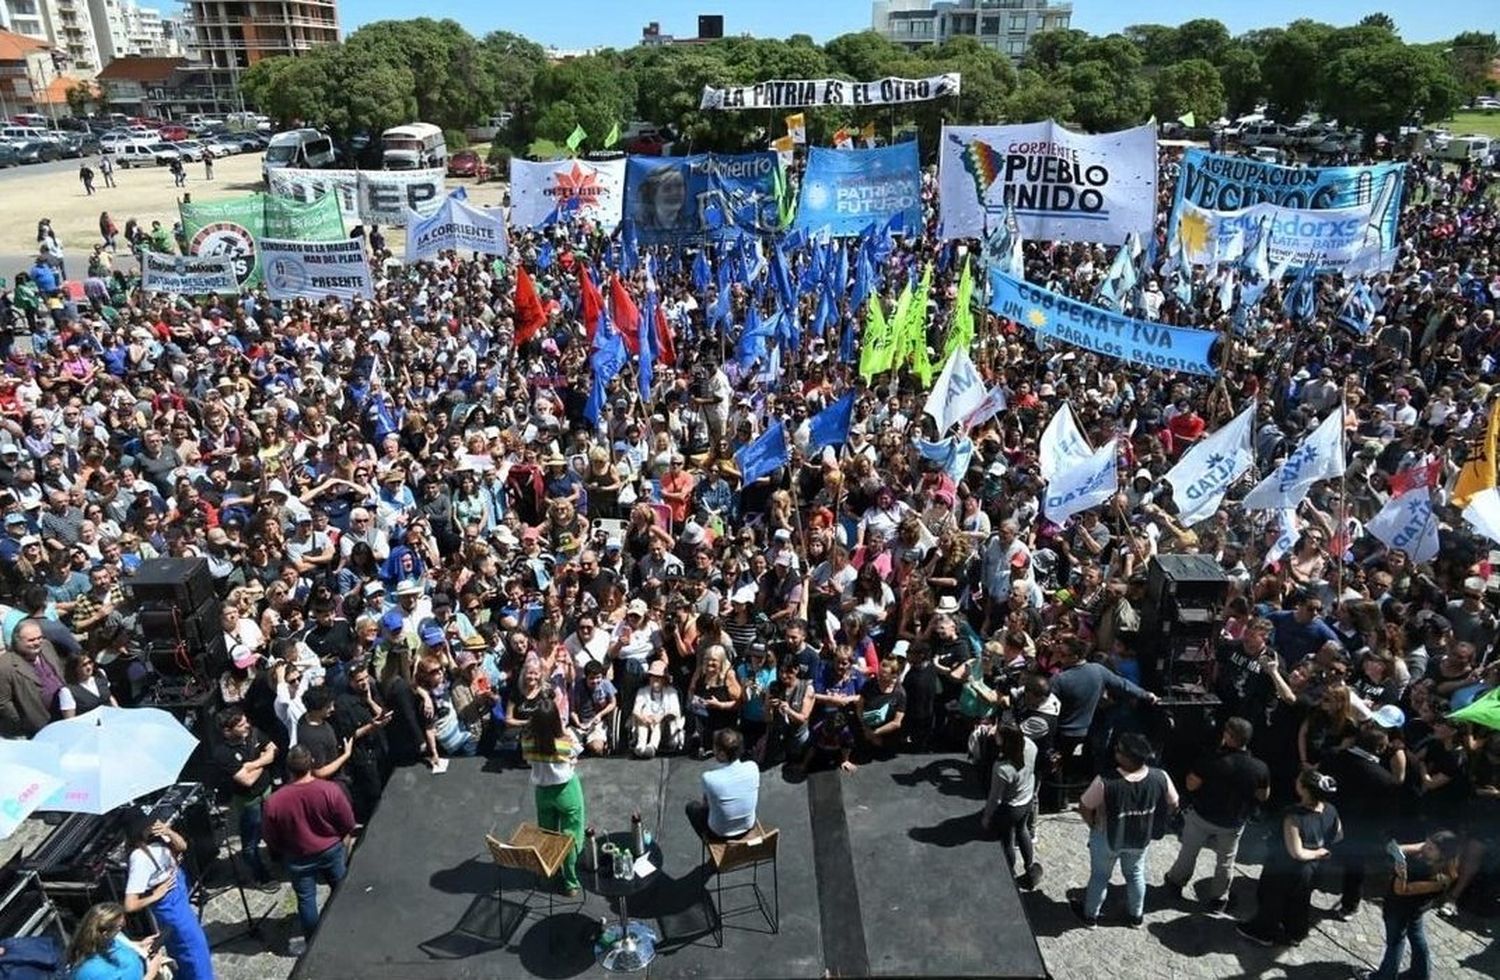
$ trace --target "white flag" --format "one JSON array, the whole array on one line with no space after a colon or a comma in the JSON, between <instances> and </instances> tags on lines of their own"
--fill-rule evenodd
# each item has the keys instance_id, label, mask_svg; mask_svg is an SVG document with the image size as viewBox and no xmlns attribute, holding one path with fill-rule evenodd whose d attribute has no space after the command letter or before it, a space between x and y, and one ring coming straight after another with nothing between
<instances>
[{"instance_id":1,"label":"white flag","mask_svg":"<svg viewBox=\"0 0 1500 980\"><path fill-rule=\"evenodd\" d=\"M1173 499L1178 509L1178 519L1186 526L1208 519L1217 511L1228 488L1251 468L1255 459L1252 438L1257 405L1253 402L1222 428L1190 448L1166 475L1173 488Z\"/></svg>"},{"instance_id":2,"label":"white flag","mask_svg":"<svg viewBox=\"0 0 1500 980\"><path fill-rule=\"evenodd\" d=\"M1439 548L1438 520L1433 511L1429 489L1424 483L1388 501L1382 509L1366 526L1366 530L1389 548L1404 551L1416 563L1427 562L1438 555Z\"/></svg>"},{"instance_id":3,"label":"white flag","mask_svg":"<svg viewBox=\"0 0 1500 980\"><path fill-rule=\"evenodd\" d=\"M951 426L977 408L985 398L984 384L966 350L960 347L948 360L935 382L924 407L924 412L934 418L940 436L946 433Z\"/></svg>"},{"instance_id":4,"label":"white flag","mask_svg":"<svg viewBox=\"0 0 1500 980\"><path fill-rule=\"evenodd\" d=\"M1003 383L995 386L974 409L960 420L961 428L966 432L977 426L982 424L1007 407L1007 399Z\"/></svg>"},{"instance_id":5,"label":"white flag","mask_svg":"<svg viewBox=\"0 0 1500 980\"><path fill-rule=\"evenodd\" d=\"M1070 463L1047 488L1044 503L1044 513L1047 520L1058 525L1065 523L1072 515L1107 502L1118 490L1117 460L1118 442L1117 437L1081 460Z\"/></svg>"},{"instance_id":6,"label":"white flag","mask_svg":"<svg viewBox=\"0 0 1500 980\"><path fill-rule=\"evenodd\" d=\"M1269 566L1291 551L1299 536L1302 523L1295 508L1287 508L1280 511L1275 521L1280 533L1277 538L1268 549L1264 561L1264 566Z\"/></svg>"},{"instance_id":7,"label":"white flag","mask_svg":"<svg viewBox=\"0 0 1500 980\"><path fill-rule=\"evenodd\" d=\"M1500 544L1500 491L1494 488L1488 488L1479 491L1472 496L1461 514L1477 532Z\"/></svg>"},{"instance_id":8,"label":"white flag","mask_svg":"<svg viewBox=\"0 0 1500 980\"><path fill-rule=\"evenodd\" d=\"M1280 509L1297 506L1306 496L1312 485L1320 480L1341 477L1345 468L1343 408L1341 407L1329 415L1276 470L1261 481L1245 498L1241 505L1248 510Z\"/></svg>"},{"instance_id":9,"label":"white flag","mask_svg":"<svg viewBox=\"0 0 1500 980\"><path fill-rule=\"evenodd\" d=\"M1045 481L1050 482L1056 474L1073 466L1084 464L1092 455L1092 450L1077 427L1071 408L1064 402L1057 410L1041 436L1039 445L1041 477Z\"/></svg>"}]
</instances>

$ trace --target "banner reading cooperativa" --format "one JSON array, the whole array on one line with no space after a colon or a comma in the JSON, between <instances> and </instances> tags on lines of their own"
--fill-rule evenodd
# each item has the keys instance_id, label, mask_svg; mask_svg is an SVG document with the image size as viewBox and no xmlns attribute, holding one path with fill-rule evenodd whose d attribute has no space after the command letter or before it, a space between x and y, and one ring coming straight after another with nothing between
<instances>
[{"instance_id":1,"label":"banner reading cooperativa","mask_svg":"<svg viewBox=\"0 0 1500 980\"><path fill-rule=\"evenodd\" d=\"M961 94L961 77L960 73L945 73L940 75L915 79L892 77L863 82L835 79L772 80L745 86L723 87L705 86L701 95L700 110L783 109L817 106L840 106L889 105L932 100Z\"/></svg>"},{"instance_id":2,"label":"banner reading cooperativa","mask_svg":"<svg viewBox=\"0 0 1500 980\"><path fill-rule=\"evenodd\" d=\"M943 238L982 238L1005 219L1009 208L1014 211L1021 236L1028 239L1112 243L1122 243L1131 231L1146 239L1154 230L1157 171L1155 126L1149 125L1113 133L1077 134L1052 121L1018 125L943 128L940 143L939 195Z\"/></svg>"},{"instance_id":3,"label":"banner reading cooperativa","mask_svg":"<svg viewBox=\"0 0 1500 980\"><path fill-rule=\"evenodd\" d=\"M260 243L261 261L268 293L274 301L301 298L321 300L331 296L346 301L358 298L371 299L374 294L373 280L362 241L354 239L320 242L305 242L263 238Z\"/></svg>"},{"instance_id":4,"label":"banner reading cooperativa","mask_svg":"<svg viewBox=\"0 0 1500 980\"><path fill-rule=\"evenodd\" d=\"M814 146L809 149L794 227L814 235L824 232L834 237L857 236L871 225L888 228L892 218L900 216L899 227L911 234L921 228L921 184L917 144L914 140L883 148L837 150Z\"/></svg>"},{"instance_id":5,"label":"banner reading cooperativa","mask_svg":"<svg viewBox=\"0 0 1500 980\"><path fill-rule=\"evenodd\" d=\"M562 220L589 220L606 232L612 232L621 220L625 194L626 160L621 158L607 161L592 161L572 159L538 163L516 159L511 160L511 220L518 227L537 228Z\"/></svg>"},{"instance_id":6,"label":"banner reading cooperativa","mask_svg":"<svg viewBox=\"0 0 1500 980\"><path fill-rule=\"evenodd\" d=\"M446 250L463 249L491 255L502 255L508 252L508 238L501 210L476 208L457 198L449 197L435 214L426 218L416 218L407 225L406 257L409 261L431 258Z\"/></svg>"},{"instance_id":7,"label":"banner reading cooperativa","mask_svg":"<svg viewBox=\"0 0 1500 980\"><path fill-rule=\"evenodd\" d=\"M1127 317L1082 302L990 269L991 295L990 310L1043 336L1139 366L1209 376L1215 375L1214 356L1217 335L1208 331L1176 327Z\"/></svg>"},{"instance_id":8,"label":"banner reading cooperativa","mask_svg":"<svg viewBox=\"0 0 1500 980\"><path fill-rule=\"evenodd\" d=\"M1351 277L1392 267L1398 250L1384 248L1379 215L1368 206L1315 210L1299 209L1264 203L1233 211L1210 210L1186 201L1179 201L1169 225L1169 250L1180 248L1185 262L1206 266L1240 260L1263 231L1268 235L1266 246L1269 265L1278 269L1284 264L1294 270L1313 263L1322 271L1336 271Z\"/></svg>"},{"instance_id":9,"label":"banner reading cooperativa","mask_svg":"<svg viewBox=\"0 0 1500 980\"><path fill-rule=\"evenodd\" d=\"M214 294L236 295L240 289L234 259L227 255L206 256L170 255L146 251L142 255L142 287L146 292L187 296Z\"/></svg>"},{"instance_id":10,"label":"banner reading cooperativa","mask_svg":"<svg viewBox=\"0 0 1500 980\"><path fill-rule=\"evenodd\" d=\"M282 168L269 171L268 185L273 196L311 203L328 194L333 194L346 221L351 225L362 222L391 226L405 226L411 212L427 217L439 208L445 195L444 171L440 169L399 171L308 170Z\"/></svg>"}]
</instances>

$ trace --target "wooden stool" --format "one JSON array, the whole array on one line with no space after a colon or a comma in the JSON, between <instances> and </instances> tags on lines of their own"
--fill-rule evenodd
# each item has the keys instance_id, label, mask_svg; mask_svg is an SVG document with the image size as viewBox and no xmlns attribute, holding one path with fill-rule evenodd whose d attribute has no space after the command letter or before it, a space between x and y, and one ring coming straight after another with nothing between
<instances>
[{"instance_id":1,"label":"wooden stool","mask_svg":"<svg viewBox=\"0 0 1500 980\"><path fill-rule=\"evenodd\" d=\"M723 880L725 875L748 868L752 874L751 887L756 900L755 910L764 916L772 934L779 934L779 872L777 864L779 829L766 830L758 820L753 829L743 837L735 839L707 839L702 843L716 880L714 935L718 946L722 948L724 944ZM773 881L773 900L769 907L758 881L758 868L764 864L771 864Z\"/></svg>"}]
</instances>

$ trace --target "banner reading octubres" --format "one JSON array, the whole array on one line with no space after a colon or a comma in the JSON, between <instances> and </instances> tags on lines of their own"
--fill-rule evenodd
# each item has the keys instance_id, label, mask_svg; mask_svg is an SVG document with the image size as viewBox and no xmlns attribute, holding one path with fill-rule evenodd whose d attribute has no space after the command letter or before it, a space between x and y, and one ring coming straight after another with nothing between
<instances>
[{"instance_id":1,"label":"banner reading octubres","mask_svg":"<svg viewBox=\"0 0 1500 980\"><path fill-rule=\"evenodd\" d=\"M699 109L783 109L814 106L842 106L883 105L925 101L959 95L961 91L960 73L945 73L940 75L917 79L891 77L865 82L836 79L772 80L752 85L720 88L704 86Z\"/></svg>"}]
</instances>

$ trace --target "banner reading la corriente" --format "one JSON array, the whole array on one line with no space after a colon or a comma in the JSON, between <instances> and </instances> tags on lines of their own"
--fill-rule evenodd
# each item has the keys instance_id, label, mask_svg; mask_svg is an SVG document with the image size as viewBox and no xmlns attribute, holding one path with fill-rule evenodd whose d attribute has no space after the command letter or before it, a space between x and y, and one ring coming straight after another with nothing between
<instances>
[{"instance_id":1,"label":"banner reading la corriente","mask_svg":"<svg viewBox=\"0 0 1500 980\"><path fill-rule=\"evenodd\" d=\"M1132 319L1067 297L992 269L990 310L1047 337L1143 367L1212 376L1218 373L1213 365L1217 335L1208 331L1173 327L1150 321Z\"/></svg>"},{"instance_id":2,"label":"banner reading la corriente","mask_svg":"<svg viewBox=\"0 0 1500 980\"><path fill-rule=\"evenodd\" d=\"M353 239L321 242L304 242L263 238L260 243L267 292L274 301L301 298L321 300L331 296L347 301L357 298L374 298L373 281L362 241Z\"/></svg>"},{"instance_id":3,"label":"banner reading la corriente","mask_svg":"<svg viewBox=\"0 0 1500 980\"><path fill-rule=\"evenodd\" d=\"M336 199L330 196L309 204L255 194L208 203L184 203L179 207L190 256L223 257L231 258L240 288L253 287L261 281L258 241L267 236L299 240L333 240L345 236L345 228Z\"/></svg>"},{"instance_id":4,"label":"banner reading la corriente","mask_svg":"<svg viewBox=\"0 0 1500 980\"><path fill-rule=\"evenodd\" d=\"M511 220L515 226L533 228L549 225L561 218L589 220L606 232L612 232L621 220L625 195L626 160L620 159L596 162L575 159L537 163L515 159L511 163Z\"/></svg>"},{"instance_id":5,"label":"banner reading la corriente","mask_svg":"<svg viewBox=\"0 0 1500 980\"><path fill-rule=\"evenodd\" d=\"M695 239L725 240L774 233L780 226L780 209L775 179L779 165L774 151L737 155L701 154L677 158L627 157L625 219L631 221L640 242L648 244Z\"/></svg>"},{"instance_id":6,"label":"banner reading la corriente","mask_svg":"<svg viewBox=\"0 0 1500 980\"><path fill-rule=\"evenodd\" d=\"M945 239L982 238L1001 223L1009 206L1014 209L1021 235L1028 239L1090 242L1119 244L1133 231L1146 239L1154 230L1157 171L1155 127L1150 124L1116 133L1076 134L1051 121L1020 125L942 128L939 181L942 235Z\"/></svg>"},{"instance_id":7,"label":"banner reading la corriente","mask_svg":"<svg viewBox=\"0 0 1500 980\"><path fill-rule=\"evenodd\" d=\"M924 101L959 95L961 91L961 74L945 73L940 75L917 79L891 77L865 82L836 79L773 80L745 86L719 88L705 85L699 105L701 110L780 109L819 106L840 106L887 105Z\"/></svg>"},{"instance_id":8,"label":"banner reading la corriente","mask_svg":"<svg viewBox=\"0 0 1500 980\"><path fill-rule=\"evenodd\" d=\"M270 171L268 184L273 196L311 203L327 195L334 196L344 217L351 225L363 222L391 226L405 226L411 211L427 217L439 208L445 195L444 171L440 169L399 171L308 170L281 168Z\"/></svg>"},{"instance_id":9,"label":"banner reading la corriente","mask_svg":"<svg viewBox=\"0 0 1500 980\"><path fill-rule=\"evenodd\" d=\"M1395 163L1339 167L1289 167L1189 148L1183 157L1173 203L1186 201L1209 210L1230 211L1264 203L1305 210L1321 210L1354 207L1368 208L1376 217L1375 224L1381 230L1381 247L1384 252L1396 248L1405 164Z\"/></svg>"},{"instance_id":10,"label":"banner reading la corriente","mask_svg":"<svg viewBox=\"0 0 1500 980\"><path fill-rule=\"evenodd\" d=\"M1268 263L1274 269L1286 264L1295 269L1314 262L1319 269L1353 276L1391 268L1398 252L1396 248L1384 249L1378 215L1367 206L1318 210L1296 209L1265 203L1233 211L1218 211L1200 207L1186 200L1176 206L1169 228L1169 255L1179 246L1187 263L1207 266L1241 259L1250 243L1257 241L1262 229L1269 235L1267 242Z\"/></svg>"},{"instance_id":11,"label":"banner reading la corriente","mask_svg":"<svg viewBox=\"0 0 1500 980\"><path fill-rule=\"evenodd\" d=\"M146 292L190 296L217 294L236 295L240 290L234 260L227 255L213 256L169 255L146 251L142 255L142 287Z\"/></svg>"},{"instance_id":12,"label":"banner reading la corriente","mask_svg":"<svg viewBox=\"0 0 1500 980\"><path fill-rule=\"evenodd\" d=\"M857 236L872 223L885 228L893 217L900 215L900 226L910 233L922 228L918 147L914 140L887 147L868 149L840 150L814 146L809 149L806 172L802 182L797 214L792 226L812 234L823 232L835 237Z\"/></svg>"},{"instance_id":13,"label":"banner reading la corriente","mask_svg":"<svg viewBox=\"0 0 1500 980\"><path fill-rule=\"evenodd\" d=\"M508 239L503 215L500 210L475 208L456 198L450 196L432 217L414 219L407 227L406 257L408 261L430 258L445 250L466 249L489 255L505 255L508 251Z\"/></svg>"}]
</instances>

